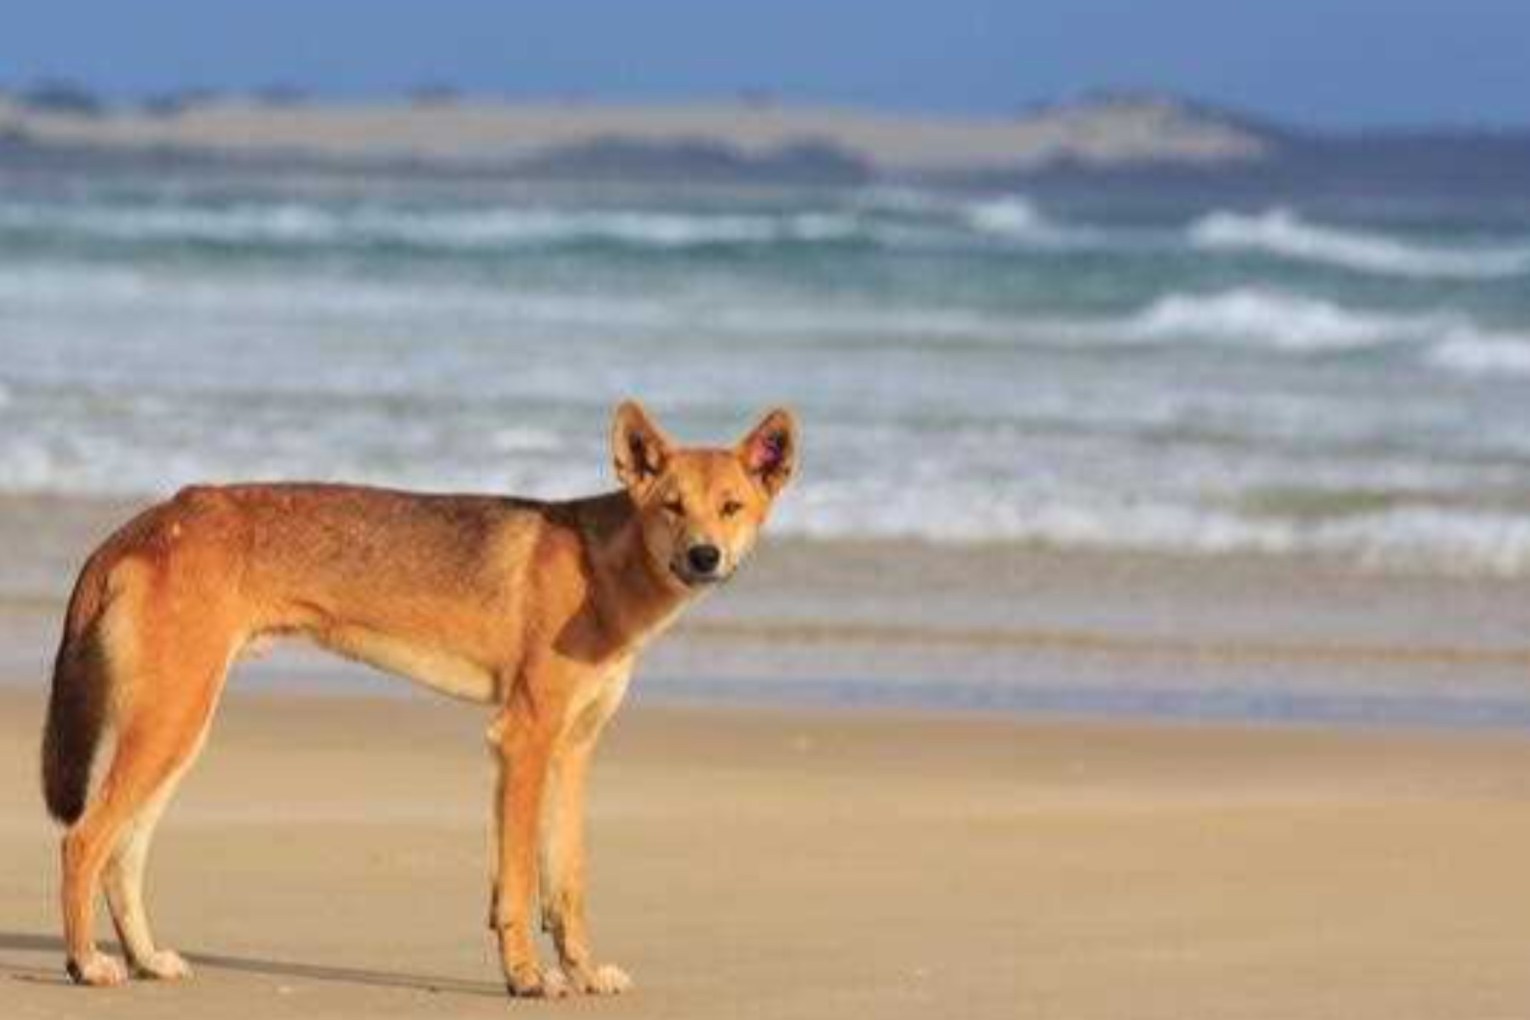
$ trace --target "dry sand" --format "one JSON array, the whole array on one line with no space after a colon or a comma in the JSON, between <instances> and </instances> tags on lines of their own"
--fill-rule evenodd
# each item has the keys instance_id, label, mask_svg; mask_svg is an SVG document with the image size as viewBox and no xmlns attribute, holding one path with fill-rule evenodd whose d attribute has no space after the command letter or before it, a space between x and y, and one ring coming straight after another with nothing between
<instances>
[{"instance_id":1,"label":"dry sand","mask_svg":"<svg viewBox=\"0 0 1530 1020\"><path fill-rule=\"evenodd\" d=\"M1390 733L988 720L955 717L636 707L618 721L599 766L592 807L596 945L635 974L637 990L619 1001L544 1005L503 1001L485 929L488 772L479 710L422 697L388 699L234 695L224 707L209 750L163 825L150 893L162 939L190 954L199 971L190 983L94 992L63 983L55 910L55 836L38 803L34 758L41 699L36 687L0 698L0 1016L90 1018L490 1016L561 1011L614 1016L1205 1018L1505 1018L1530 1015L1530 740L1518 735Z\"/></svg>"}]
</instances>

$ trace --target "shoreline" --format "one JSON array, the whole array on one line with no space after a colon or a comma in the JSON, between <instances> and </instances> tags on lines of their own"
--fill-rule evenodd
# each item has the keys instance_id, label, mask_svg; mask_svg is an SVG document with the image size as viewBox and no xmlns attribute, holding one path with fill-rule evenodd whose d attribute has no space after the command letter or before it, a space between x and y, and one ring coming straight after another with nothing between
<instances>
[{"instance_id":1,"label":"shoreline","mask_svg":"<svg viewBox=\"0 0 1530 1020\"><path fill-rule=\"evenodd\" d=\"M635 691L658 702L988 712L1009 716L1180 719L1482 729L1530 727L1530 579L1368 573L1327 563L1240 556L1192 558L894 542L826 542L767 535L755 559L728 588L697 605L644 657ZM69 585L87 553L142 503L58 498L0 499L0 539L14 552L0 581L0 688L17 678L44 685ZM240 668L233 688L363 695L381 689L364 669L289 644L270 659Z\"/></svg>"}]
</instances>

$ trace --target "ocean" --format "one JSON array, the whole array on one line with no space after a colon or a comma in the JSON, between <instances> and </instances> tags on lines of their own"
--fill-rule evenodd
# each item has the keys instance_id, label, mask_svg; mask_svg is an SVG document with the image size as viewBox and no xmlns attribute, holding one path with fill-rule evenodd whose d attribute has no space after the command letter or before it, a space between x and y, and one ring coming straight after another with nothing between
<instances>
[{"instance_id":1,"label":"ocean","mask_svg":"<svg viewBox=\"0 0 1530 1020\"><path fill-rule=\"evenodd\" d=\"M822 539L877 537L1208 555L1319 556L1379 570L1512 575L1530 572L1530 204L1444 196L1432 201L1291 200L1240 207L1114 195L1062 199L883 187L812 190L563 187L395 176L257 175L212 167L161 173L72 173L0 184L0 494L160 495L188 481L305 478L566 497L610 487L607 417L617 399L640 397L681 440L730 441L773 403L796 407L804 423L804 468L774 527Z\"/></svg>"}]
</instances>

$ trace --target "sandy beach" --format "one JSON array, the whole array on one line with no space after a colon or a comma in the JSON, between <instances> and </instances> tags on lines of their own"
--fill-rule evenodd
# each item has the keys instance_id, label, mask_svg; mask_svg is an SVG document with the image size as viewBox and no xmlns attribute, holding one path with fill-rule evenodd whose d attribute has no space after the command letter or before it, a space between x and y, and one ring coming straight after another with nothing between
<instances>
[{"instance_id":1,"label":"sandy beach","mask_svg":"<svg viewBox=\"0 0 1530 1020\"><path fill-rule=\"evenodd\" d=\"M34 693L5 695L0 720L0 855L7 863L0 891L0 969L8 1018L491 1016L558 1009L615 1016L906 1017L1212 1017L1477 1018L1524 1016L1530 1007L1524 863L1530 856L1530 740L1514 736L1337 733L1295 729L1027 722L835 712L638 708L621 720L604 752L592 805L597 945L636 974L638 989L623 1000L550 1006L502 1001L483 917L489 768L478 742L481 712L433 700L235 696L225 706L209 751L166 821L151 878L160 931L199 967L193 982L95 993L63 983L54 909L54 837L37 801L33 762L40 698Z\"/></svg>"},{"instance_id":2,"label":"sandy beach","mask_svg":"<svg viewBox=\"0 0 1530 1020\"><path fill-rule=\"evenodd\" d=\"M596 946L637 976L637 993L618 1002L551 1007L641 1016L925 1016L932 1010L969 1017L1515 1017L1530 1009L1524 861L1530 858L1530 736L1513 725L1524 693L1520 582L1376 575L1290 561L1064 556L1035 551L770 542L750 571L655 649L604 752L593 801ZM0 859L0 964L8 1017L473 1016L550 1007L503 1002L483 917L490 766L480 741L485 714L302 652L284 652L237 673L209 749L165 823L150 879L160 932L199 965L194 983L95 994L63 984L55 909L55 836L37 797L35 755L47 660L74 560L130 508L118 502L5 500L0 525L15 552L0 600ZM1463 730L1409 727L1413 714L1473 725ZM1319 729L1303 712L1365 725ZM1294 714L1300 725L1250 724Z\"/></svg>"}]
</instances>

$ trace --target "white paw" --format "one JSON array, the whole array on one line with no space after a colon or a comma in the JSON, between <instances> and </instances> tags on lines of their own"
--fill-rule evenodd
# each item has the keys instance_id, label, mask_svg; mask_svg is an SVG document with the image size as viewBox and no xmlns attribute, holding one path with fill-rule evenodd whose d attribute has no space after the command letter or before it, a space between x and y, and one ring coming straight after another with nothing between
<instances>
[{"instance_id":1,"label":"white paw","mask_svg":"<svg viewBox=\"0 0 1530 1020\"><path fill-rule=\"evenodd\" d=\"M629 990L633 983L628 974L618 966L606 964L583 972L575 980L579 990L584 993L598 995L617 995Z\"/></svg>"},{"instance_id":2,"label":"white paw","mask_svg":"<svg viewBox=\"0 0 1530 1020\"><path fill-rule=\"evenodd\" d=\"M99 952L93 952L82 961L71 959L67 962L66 969L69 976L75 983L92 987L109 987L122 984L128 979L127 968L117 959Z\"/></svg>"},{"instance_id":3,"label":"white paw","mask_svg":"<svg viewBox=\"0 0 1530 1020\"><path fill-rule=\"evenodd\" d=\"M568 981L559 970L546 970L535 965L529 966L518 968L507 978L507 989L511 997L555 999L566 997L570 992Z\"/></svg>"},{"instance_id":4,"label":"white paw","mask_svg":"<svg viewBox=\"0 0 1530 1020\"><path fill-rule=\"evenodd\" d=\"M173 950L163 949L157 951L146 960L137 962L134 968L138 976L150 979L171 981L184 979L191 975L191 968L184 958Z\"/></svg>"}]
</instances>

